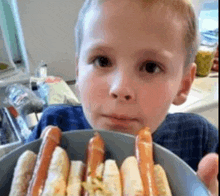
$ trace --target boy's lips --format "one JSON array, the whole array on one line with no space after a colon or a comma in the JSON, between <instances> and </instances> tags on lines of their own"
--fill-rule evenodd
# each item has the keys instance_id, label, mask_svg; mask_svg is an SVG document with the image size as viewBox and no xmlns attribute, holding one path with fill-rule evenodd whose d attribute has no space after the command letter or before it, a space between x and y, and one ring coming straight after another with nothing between
<instances>
[{"instance_id":1,"label":"boy's lips","mask_svg":"<svg viewBox=\"0 0 220 196\"><path fill-rule=\"evenodd\" d=\"M105 114L102 116L109 118L113 118L119 120L138 120L136 118L130 117L126 115L111 114L107 115Z\"/></svg>"},{"instance_id":2,"label":"boy's lips","mask_svg":"<svg viewBox=\"0 0 220 196\"><path fill-rule=\"evenodd\" d=\"M107 115L103 114L105 115L101 115L105 118L110 122L115 125L127 126L130 123L137 122L138 120L139 119L135 118L125 115L119 115L113 114Z\"/></svg>"}]
</instances>

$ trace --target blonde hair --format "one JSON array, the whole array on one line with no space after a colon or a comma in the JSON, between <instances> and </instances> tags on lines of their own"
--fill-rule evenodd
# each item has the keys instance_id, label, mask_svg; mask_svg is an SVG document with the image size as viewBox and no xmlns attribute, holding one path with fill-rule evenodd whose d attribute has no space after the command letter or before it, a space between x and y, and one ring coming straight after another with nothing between
<instances>
[{"instance_id":1,"label":"blonde hair","mask_svg":"<svg viewBox=\"0 0 220 196\"><path fill-rule=\"evenodd\" d=\"M196 17L192 3L188 0L133 0L136 2L140 1L139 2L141 3L143 8L150 8L154 6L158 6L157 9L167 9L167 13L166 17L172 17L176 16L183 20L183 24L185 27L184 40L186 52L185 65L186 66L195 61L195 57L197 53L198 49L198 34L197 21ZM83 27L84 19L86 14L89 10L92 4L95 3L102 4L100 3L104 2L108 0L85 0L85 1L79 13L77 22L75 28L75 50L77 55L80 55L81 42L83 37Z\"/></svg>"}]
</instances>

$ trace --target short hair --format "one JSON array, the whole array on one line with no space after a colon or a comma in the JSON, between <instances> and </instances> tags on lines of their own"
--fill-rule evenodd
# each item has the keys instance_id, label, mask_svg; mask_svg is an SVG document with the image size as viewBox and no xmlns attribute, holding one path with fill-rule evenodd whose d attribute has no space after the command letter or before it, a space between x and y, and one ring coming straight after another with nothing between
<instances>
[{"instance_id":1,"label":"short hair","mask_svg":"<svg viewBox=\"0 0 220 196\"><path fill-rule=\"evenodd\" d=\"M147 7L158 6L158 9L163 9L167 8L167 14L171 13L173 17L174 13L183 21L183 25L185 25L185 30L183 40L185 44L186 54L185 62L185 66L186 66L195 61L195 57L198 51L199 42L198 37L198 28L197 21L194 9L192 3L188 0L133 0L136 2L140 2L143 6L143 8ZM75 50L77 55L80 55L81 44L83 37L83 25L85 16L88 11L93 3L97 3L99 4L108 0L85 0L85 1L79 13L75 28Z\"/></svg>"}]
</instances>

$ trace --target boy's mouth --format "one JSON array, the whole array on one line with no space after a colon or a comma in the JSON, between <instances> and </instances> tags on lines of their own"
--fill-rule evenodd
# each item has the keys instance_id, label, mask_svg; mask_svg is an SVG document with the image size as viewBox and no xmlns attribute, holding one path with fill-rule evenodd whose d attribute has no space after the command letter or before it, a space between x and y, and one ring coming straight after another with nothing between
<instances>
[{"instance_id":1,"label":"boy's mouth","mask_svg":"<svg viewBox=\"0 0 220 196\"><path fill-rule=\"evenodd\" d=\"M114 122L128 122L126 123L136 121L138 120L135 118L130 117L125 115L121 115L111 114L109 115L103 115L103 117L108 118L110 120Z\"/></svg>"},{"instance_id":2,"label":"boy's mouth","mask_svg":"<svg viewBox=\"0 0 220 196\"><path fill-rule=\"evenodd\" d=\"M126 133L135 134L134 130L138 130L136 129L141 126L139 125L142 124L138 118L135 118L127 115L103 114L102 113L101 118L103 120L99 121L103 127L102 128L110 130L115 130Z\"/></svg>"}]
</instances>

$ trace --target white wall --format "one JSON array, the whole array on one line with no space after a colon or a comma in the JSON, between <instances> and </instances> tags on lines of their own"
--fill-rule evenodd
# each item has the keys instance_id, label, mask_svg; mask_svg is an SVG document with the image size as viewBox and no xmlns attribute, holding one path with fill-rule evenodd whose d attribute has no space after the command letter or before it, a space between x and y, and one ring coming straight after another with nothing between
<instances>
[{"instance_id":1,"label":"white wall","mask_svg":"<svg viewBox=\"0 0 220 196\"><path fill-rule=\"evenodd\" d=\"M22 28L25 39L25 43L27 51L29 56L30 68L31 73L34 73L35 68L39 64L41 60L45 61L48 65L48 75L58 75L62 76L64 80L70 80L75 79L75 65L74 52L75 54L74 45L74 28L78 13L84 0L18 0L18 6Z\"/></svg>"}]
</instances>

